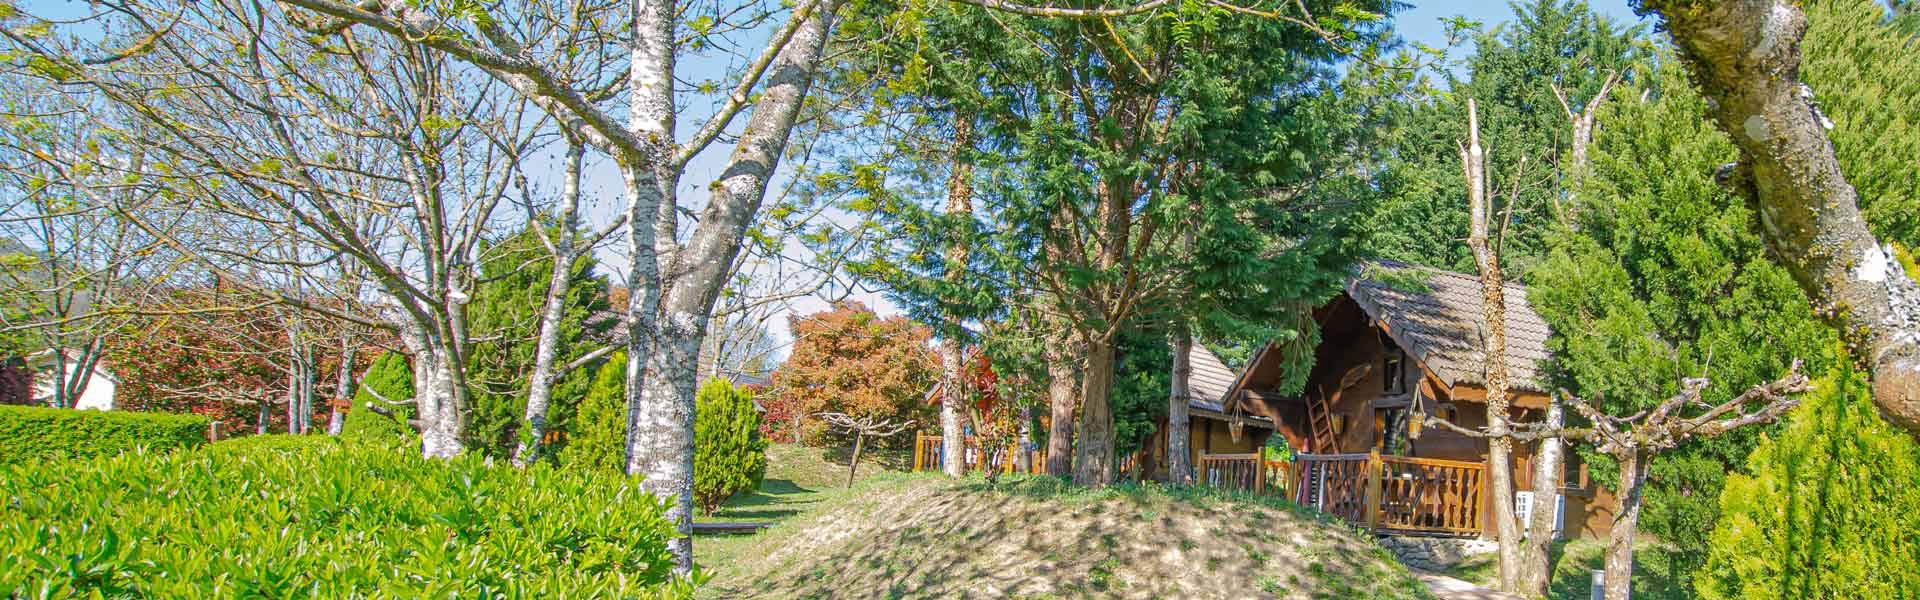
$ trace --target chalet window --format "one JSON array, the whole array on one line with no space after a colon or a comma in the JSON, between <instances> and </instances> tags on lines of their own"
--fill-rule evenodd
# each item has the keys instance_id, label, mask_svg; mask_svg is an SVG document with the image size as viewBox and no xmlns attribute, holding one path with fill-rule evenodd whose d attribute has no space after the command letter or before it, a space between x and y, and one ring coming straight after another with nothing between
<instances>
[{"instance_id":1,"label":"chalet window","mask_svg":"<svg viewBox=\"0 0 1920 600\"><path fill-rule=\"evenodd\" d=\"M1383 341L1386 347L1383 358L1383 393L1389 395L1406 393L1406 364L1404 351L1388 339Z\"/></svg>"},{"instance_id":2,"label":"chalet window","mask_svg":"<svg viewBox=\"0 0 1920 600\"><path fill-rule=\"evenodd\" d=\"M1585 490L1589 483L1587 468L1580 454L1571 448L1564 448L1562 464L1562 488L1566 490L1575 491Z\"/></svg>"}]
</instances>

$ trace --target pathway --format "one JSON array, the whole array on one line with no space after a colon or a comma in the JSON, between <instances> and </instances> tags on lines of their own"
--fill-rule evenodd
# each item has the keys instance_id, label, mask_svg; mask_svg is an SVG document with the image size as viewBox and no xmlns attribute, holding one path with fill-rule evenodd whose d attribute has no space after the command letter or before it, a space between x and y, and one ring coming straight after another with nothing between
<instances>
[{"instance_id":1,"label":"pathway","mask_svg":"<svg viewBox=\"0 0 1920 600\"><path fill-rule=\"evenodd\" d=\"M1519 596L1503 593L1458 579L1433 573L1415 570L1414 573L1428 588L1434 595L1442 600L1522 600Z\"/></svg>"}]
</instances>

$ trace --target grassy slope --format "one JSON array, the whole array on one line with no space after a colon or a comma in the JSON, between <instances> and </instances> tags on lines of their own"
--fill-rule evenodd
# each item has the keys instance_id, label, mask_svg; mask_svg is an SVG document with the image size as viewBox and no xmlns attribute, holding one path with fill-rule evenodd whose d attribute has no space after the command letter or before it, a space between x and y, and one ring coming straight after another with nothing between
<instances>
[{"instance_id":1,"label":"grassy slope","mask_svg":"<svg viewBox=\"0 0 1920 600\"><path fill-rule=\"evenodd\" d=\"M955 481L932 475L887 474L866 479L848 491L767 494L780 512L799 505L804 511L763 534L721 542L709 538L697 553L715 579L702 589L706 597L817 598L1110 598L1426 598L1426 589L1368 539L1347 527L1273 500L1224 496L1199 490L1125 486L1090 493L1044 477L1003 480L995 486L978 479Z\"/></svg>"},{"instance_id":2,"label":"grassy slope","mask_svg":"<svg viewBox=\"0 0 1920 600\"><path fill-rule=\"evenodd\" d=\"M848 451L843 448L826 450L791 444L774 444L768 448L769 468L759 490L731 498L712 515L697 515L697 522L722 521L780 522L815 507L823 501L845 493ZM696 542L696 561L705 566L729 564L736 553L756 546L758 536L716 535L697 537ZM855 480L861 480L885 473L898 473L911 469L911 452L877 450L865 451Z\"/></svg>"}]
</instances>

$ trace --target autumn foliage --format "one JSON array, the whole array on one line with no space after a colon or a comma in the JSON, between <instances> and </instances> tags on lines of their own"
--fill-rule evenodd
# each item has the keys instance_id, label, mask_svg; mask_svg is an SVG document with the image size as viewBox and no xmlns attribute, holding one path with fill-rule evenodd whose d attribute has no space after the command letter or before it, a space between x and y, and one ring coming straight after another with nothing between
<instances>
[{"instance_id":1,"label":"autumn foliage","mask_svg":"<svg viewBox=\"0 0 1920 600\"><path fill-rule=\"evenodd\" d=\"M844 301L823 312L789 317L789 325L795 339L790 358L774 373L772 394L762 402L768 412L762 426L771 440L822 443L830 432L810 415L826 411L846 413L857 418L875 416L930 423L933 412L922 400L937 377L938 366L930 346L931 331L901 316L881 317L862 303Z\"/></svg>"}]
</instances>

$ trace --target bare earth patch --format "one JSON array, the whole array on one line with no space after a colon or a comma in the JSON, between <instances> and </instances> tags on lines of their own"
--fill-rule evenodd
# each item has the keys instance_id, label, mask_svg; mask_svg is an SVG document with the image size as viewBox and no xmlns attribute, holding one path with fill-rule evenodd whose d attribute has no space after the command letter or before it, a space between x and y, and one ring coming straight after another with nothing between
<instances>
[{"instance_id":1,"label":"bare earth patch","mask_svg":"<svg viewBox=\"0 0 1920 600\"><path fill-rule=\"evenodd\" d=\"M1276 501L1157 486L1121 486L1096 492L1074 489L1050 478L1026 478L990 485L977 479L956 481L929 475L882 475L823 501L817 507L745 542L723 559L707 566L714 577L702 594L714 598L1430 598L1425 586L1364 535L1347 526Z\"/></svg>"}]
</instances>

